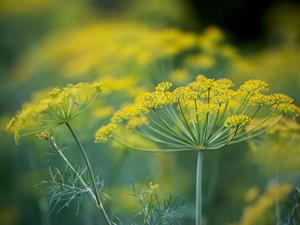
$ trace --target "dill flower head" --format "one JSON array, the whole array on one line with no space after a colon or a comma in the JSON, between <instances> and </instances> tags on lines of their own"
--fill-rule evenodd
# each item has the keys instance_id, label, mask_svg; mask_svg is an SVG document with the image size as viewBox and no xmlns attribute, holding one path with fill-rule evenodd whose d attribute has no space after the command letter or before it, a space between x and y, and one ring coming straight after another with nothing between
<instances>
[{"instance_id":1,"label":"dill flower head","mask_svg":"<svg viewBox=\"0 0 300 225\"><path fill-rule=\"evenodd\" d=\"M14 133L16 144L20 136L32 134L38 134L46 130L52 129L68 122L78 116L82 112L87 109L90 104L95 100L101 91L101 82L95 82L93 83L83 83L71 84L61 89L56 87L49 91L42 91L34 94L31 101L24 104L22 108L9 122L6 126L5 131Z\"/></svg>"},{"instance_id":2,"label":"dill flower head","mask_svg":"<svg viewBox=\"0 0 300 225\"><path fill-rule=\"evenodd\" d=\"M163 151L175 151L196 150L198 151L218 149L227 145L243 141L259 135L271 127L283 116L288 115L297 116L299 113L299 108L291 102L294 101L289 97L282 94L265 94L268 90L268 85L265 81L257 80L249 80L242 84L239 88L233 89L233 82L228 79L212 79L208 78L203 75L198 75L194 81L184 86L171 89L172 85L170 82L163 82L158 84L153 92L146 92L138 95L133 103L123 107L113 115L109 126L114 126L106 136L104 131L107 128L100 128L96 135L96 142L112 138L116 141L126 144L126 140L120 137L125 135L115 134L116 127L122 128L126 134L131 132L153 142ZM151 150L138 146L129 146L142 150ZM283 103L285 106L283 110Z\"/></svg>"}]
</instances>

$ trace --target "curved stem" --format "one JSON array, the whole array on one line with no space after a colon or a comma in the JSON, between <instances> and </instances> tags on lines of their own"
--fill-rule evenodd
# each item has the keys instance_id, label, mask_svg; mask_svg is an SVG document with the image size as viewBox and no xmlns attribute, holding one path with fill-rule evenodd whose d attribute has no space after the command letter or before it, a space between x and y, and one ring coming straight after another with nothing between
<instances>
[{"instance_id":1,"label":"curved stem","mask_svg":"<svg viewBox=\"0 0 300 225\"><path fill-rule=\"evenodd\" d=\"M78 178L81 183L84 187L85 189L89 191L89 194L90 192L92 196L96 201L96 198L94 194L90 189L87 184L83 179L81 176L69 161L60 149L57 149L57 150L59 154L69 167L75 174Z\"/></svg>"},{"instance_id":2,"label":"curved stem","mask_svg":"<svg viewBox=\"0 0 300 225\"><path fill-rule=\"evenodd\" d=\"M202 213L202 170L203 158L203 154L200 150L197 154L197 165L196 182L196 225L201 225Z\"/></svg>"},{"instance_id":3,"label":"curved stem","mask_svg":"<svg viewBox=\"0 0 300 225\"><path fill-rule=\"evenodd\" d=\"M100 210L104 217L106 222L108 225L112 225L112 223L109 218L106 212L100 199L99 193L97 187L94 174L89 160L83 147L81 142L78 137L74 131L71 127L69 123L67 121L66 125L71 133L77 144L78 145L85 162L86 165L92 182L93 191L96 198L97 206Z\"/></svg>"}]
</instances>

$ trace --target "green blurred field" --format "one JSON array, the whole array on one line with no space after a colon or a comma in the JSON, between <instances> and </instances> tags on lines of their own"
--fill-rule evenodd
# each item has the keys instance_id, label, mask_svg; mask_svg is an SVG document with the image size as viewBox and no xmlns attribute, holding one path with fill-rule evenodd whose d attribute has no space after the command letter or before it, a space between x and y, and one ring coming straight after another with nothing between
<instances>
[{"instance_id":1,"label":"green blurred field","mask_svg":"<svg viewBox=\"0 0 300 225\"><path fill-rule=\"evenodd\" d=\"M78 132L97 175L104 180L105 200L109 214L129 224L139 224L137 213L141 205L133 195L132 182L147 188L149 181L159 185L158 192L161 197L178 196L186 202L186 206L181 210L178 224L194 225L196 152L154 154L136 151L112 142L94 144L94 137L97 129L107 123L114 112L126 103L132 102L136 95L144 91L151 91L159 81L172 81L176 87L191 82L200 73L212 78L229 78L238 86L247 79L261 79L269 82L271 92L282 92L295 99L295 104L300 105L300 5L292 2L284 4L273 0L262 10L260 22L263 32L252 38L247 38L231 29L218 18L219 23L210 23L209 17L194 9L193 1L181 1L175 0L159 1L155 0L145 1L131 0L127 2L86 0L67 1L47 0L5 0L0 2L0 122L1 126L0 169L0 224L7 225L83 225L105 224L88 197L83 199L80 203L75 200L60 211L63 201L57 205L49 204L49 191L40 184L49 178L49 168L65 170L65 165L52 148L34 136L22 138L15 144L13 135L4 131L6 125L14 114L30 99L40 97L44 91L57 87L62 88L70 83L99 81L105 84L102 97L78 118L74 119L73 126ZM250 141L228 146L222 150L204 154L203 199L203 225L300 225L300 173L299 120L293 123L285 123L272 133ZM66 154L79 169L85 167L70 135L63 135L63 140L67 147ZM229 6L236 7L235 1L228 1Z\"/></svg>"}]
</instances>

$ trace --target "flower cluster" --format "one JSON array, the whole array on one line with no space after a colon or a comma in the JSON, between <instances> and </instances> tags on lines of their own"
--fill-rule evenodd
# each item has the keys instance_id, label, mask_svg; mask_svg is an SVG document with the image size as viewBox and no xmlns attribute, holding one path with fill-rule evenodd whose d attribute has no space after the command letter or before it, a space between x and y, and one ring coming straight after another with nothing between
<instances>
[{"instance_id":1,"label":"flower cluster","mask_svg":"<svg viewBox=\"0 0 300 225\"><path fill-rule=\"evenodd\" d=\"M52 129L68 122L76 117L88 107L97 97L101 91L101 82L95 82L93 83L83 83L71 84L61 89L56 87L49 91L44 91L36 93L35 94L30 102L24 104L22 108L9 122L6 126L5 130L14 133L16 144L20 136L31 134L37 134L45 130Z\"/></svg>"},{"instance_id":2,"label":"flower cluster","mask_svg":"<svg viewBox=\"0 0 300 225\"><path fill-rule=\"evenodd\" d=\"M239 142L256 136L263 132L276 123L283 114L290 114L296 117L299 113L299 108L293 104L293 100L289 97L283 94L265 94L268 89L268 85L265 81L257 80L250 80L245 82L238 89L232 89L233 83L230 79L210 79L202 75L198 75L196 80L184 86L171 90L172 84L169 82L163 82L158 84L153 92L146 92L138 95L133 103L122 108L113 115L109 126L126 128L128 133L131 131L157 144L161 144L161 149L178 151L183 150L209 150L218 149L228 144ZM106 137L101 127L96 134L96 143L105 140L109 137L118 141L114 135L115 128ZM251 121L260 120L254 126ZM283 103L286 107L282 111ZM249 126L252 129L244 129Z\"/></svg>"},{"instance_id":3,"label":"flower cluster","mask_svg":"<svg viewBox=\"0 0 300 225\"><path fill-rule=\"evenodd\" d=\"M102 127L97 131L96 136L97 137L97 141L103 141L107 139L108 138L112 137L112 134L117 132L118 126L116 124L112 123L111 123L107 125Z\"/></svg>"},{"instance_id":4,"label":"flower cluster","mask_svg":"<svg viewBox=\"0 0 300 225\"><path fill-rule=\"evenodd\" d=\"M247 115L234 115L230 117L229 117L225 120L224 125L226 127L232 127L243 126L250 122L252 118Z\"/></svg>"}]
</instances>

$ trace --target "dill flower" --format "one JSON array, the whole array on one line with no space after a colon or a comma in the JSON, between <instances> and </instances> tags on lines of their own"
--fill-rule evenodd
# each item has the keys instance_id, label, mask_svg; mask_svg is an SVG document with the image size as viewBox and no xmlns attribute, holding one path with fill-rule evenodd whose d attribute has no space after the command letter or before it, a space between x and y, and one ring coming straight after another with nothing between
<instances>
[{"instance_id":1,"label":"dill flower","mask_svg":"<svg viewBox=\"0 0 300 225\"><path fill-rule=\"evenodd\" d=\"M168 90L172 87L173 84L170 82L162 82L158 84L155 88L156 91L159 92L164 92Z\"/></svg>"},{"instance_id":2,"label":"dill flower","mask_svg":"<svg viewBox=\"0 0 300 225\"><path fill-rule=\"evenodd\" d=\"M255 93L259 92L258 93L263 91L267 91L268 89L268 85L265 81L259 80L249 80L245 82L243 82L245 83L241 85L240 88L241 91L252 92L257 92Z\"/></svg>"},{"instance_id":3,"label":"dill flower","mask_svg":"<svg viewBox=\"0 0 300 225\"><path fill-rule=\"evenodd\" d=\"M243 126L250 122L251 118L250 116L246 115L234 115L230 117L229 117L225 120L224 125L226 127L230 127Z\"/></svg>"},{"instance_id":4,"label":"dill flower","mask_svg":"<svg viewBox=\"0 0 300 225\"><path fill-rule=\"evenodd\" d=\"M96 141L98 142L106 140L111 137L112 137L113 132L114 133L116 133L116 131L118 128L118 127L115 123L112 123L108 124L102 127L97 131L96 136Z\"/></svg>"},{"instance_id":5,"label":"dill flower","mask_svg":"<svg viewBox=\"0 0 300 225\"><path fill-rule=\"evenodd\" d=\"M134 132L149 140L160 144L160 150L164 150L177 151L186 150L207 151L216 149L254 137L271 127L273 125L263 126L273 119L274 123L284 114L298 115L299 108L292 103L293 99L283 94L264 94L268 89L268 85L265 81L257 80L251 80L244 82L238 89L232 89L233 82L228 79L210 79L202 75L198 75L196 80L184 86L171 90L172 84L169 82L162 82L157 85L154 92L146 92L138 95L133 103L125 106L113 114L111 122L115 125L113 126L127 127L129 132ZM109 132L109 137L121 142L113 133ZM259 118L261 123L252 123L255 118ZM138 126L132 126L133 121L139 121ZM96 134L96 141L102 140L102 135L100 139ZM143 146L136 146L136 149L143 149ZM252 126L251 130L245 128Z\"/></svg>"},{"instance_id":6,"label":"dill flower","mask_svg":"<svg viewBox=\"0 0 300 225\"><path fill-rule=\"evenodd\" d=\"M61 89L56 87L49 91L43 91L34 94L32 100L24 104L21 110L10 120L5 129L8 132L14 133L16 142L17 143L19 138L26 135L42 133L42 131L54 129L54 128L67 123L76 117L82 112L86 110L91 103L95 100L101 91L101 82L95 82L93 83L83 83L71 84Z\"/></svg>"},{"instance_id":7,"label":"dill flower","mask_svg":"<svg viewBox=\"0 0 300 225\"><path fill-rule=\"evenodd\" d=\"M195 80L185 86L175 88L171 90L172 84L169 82L163 82L158 84L153 92L146 92L137 96L134 102L122 108L113 115L110 124L99 129L95 136L95 142L105 141L110 138L130 148L143 151L160 152L197 151L196 200L196 225L201 225L201 192L203 151L218 150L228 145L240 142L256 137L269 129L285 115L290 115L297 116L299 108L292 103L292 99L282 94L267 95L268 85L265 81L259 80L251 80L244 82L238 89L233 89L233 82L228 79L211 79L201 74L197 76ZM127 142L126 136L116 132L116 127L122 128L122 133L133 133L149 142L155 143L155 148L148 148L142 145L132 145ZM138 126L132 126L132 121L137 122ZM256 119L260 122L251 123Z\"/></svg>"}]
</instances>

